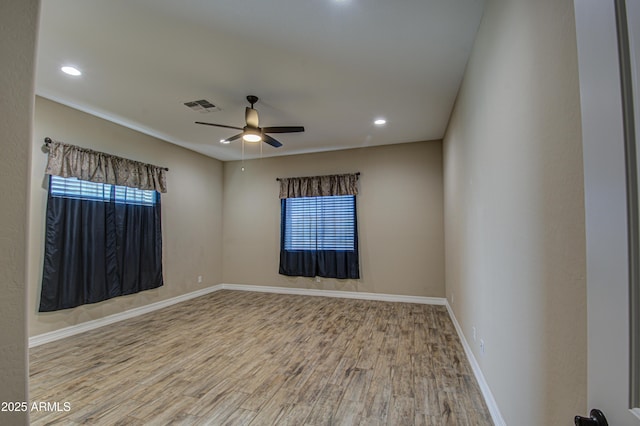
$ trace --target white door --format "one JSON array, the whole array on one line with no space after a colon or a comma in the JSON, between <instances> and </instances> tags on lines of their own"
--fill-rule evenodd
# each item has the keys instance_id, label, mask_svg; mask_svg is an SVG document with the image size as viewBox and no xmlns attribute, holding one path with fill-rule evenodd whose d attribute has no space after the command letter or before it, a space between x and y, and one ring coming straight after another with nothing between
<instances>
[{"instance_id":1,"label":"white door","mask_svg":"<svg viewBox=\"0 0 640 426\"><path fill-rule=\"evenodd\" d=\"M635 273L631 265L638 266L638 254L629 243L629 233L638 221L637 213L629 212L630 201L637 195L637 182L628 183L628 170L625 150L633 139L633 125L640 134L640 105L637 90L640 74L634 60L640 58L640 0L574 0L578 49L584 160L587 262L588 380L588 409L601 409L611 426L640 425L640 380L638 374L640 351L632 352L632 336L640 338L637 300L633 303L631 278ZM624 24L618 25L622 9L626 7L630 50L621 56L629 59L631 73L626 74L629 78L621 77L620 57L618 53L619 28L624 29ZM628 97L622 96L621 81L635 84L636 90L626 85ZM627 123L626 132L624 117L630 106L637 111ZM588 418L590 413L575 413ZM634 192L628 197L627 188ZM634 304L636 316L633 322Z\"/></svg>"}]
</instances>

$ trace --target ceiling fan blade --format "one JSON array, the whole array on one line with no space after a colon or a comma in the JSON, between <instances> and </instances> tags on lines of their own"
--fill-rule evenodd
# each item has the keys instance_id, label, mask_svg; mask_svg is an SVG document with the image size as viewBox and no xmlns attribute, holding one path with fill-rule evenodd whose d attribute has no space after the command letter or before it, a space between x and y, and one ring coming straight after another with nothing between
<instances>
[{"instance_id":1,"label":"ceiling fan blade","mask_svg":"<svg viewBox=\"0 0 640 426\"><path fill-rule=\"evenodd\" d=\"M304 132L304 129L305 130L303 126L277 126L273 127L266 127L261 130L266 133L283 133Z\"/></svg>"},{"instance_id":2,"label":"ceiling fan blade","mask_svg":"<svg viewBox=\"0 0 640 426\"><path fill-rule=\"evenodd\" d=\"M262 137L264 142L276 148L277 148L283 145L281 143L275 139L265 134L263 134Z\"/></svg>"},{"instance_id":3,"label":"ceiling fan blade","mask_svg":"<svg viewBox=\"0 0 640 426\"><path fill-rule=\"evenodd\" d=\"M239 130L243 130L243 128L232 126L204 122L199 122L197 121L194 123L199 124L213 126L225 128L227 128Z\"/></svg>"},{"instance_id":4,"label":"ceiling fan blade","mask_svg":"<svg viewBox=\"0 0 640 426\"><path fill-rule=\"evenodd\" d=\"M239 133L239 134L234 135L228 138L223 139L228 142L230 142L240 138L243 136L243 133Z\"/></svg>"},{"instance_id":5,"label":"ceiling fan blade","mask_svg":"<svg viewBox=\"0 0 640 426\"><path fill-rule=\"evenodd\" d=\"M257 110L254 109L249 107L246 107L245 114L245 118L247 126L258 128L259 126L259 121L258 114Z\"/></svg>"}]
</instances>

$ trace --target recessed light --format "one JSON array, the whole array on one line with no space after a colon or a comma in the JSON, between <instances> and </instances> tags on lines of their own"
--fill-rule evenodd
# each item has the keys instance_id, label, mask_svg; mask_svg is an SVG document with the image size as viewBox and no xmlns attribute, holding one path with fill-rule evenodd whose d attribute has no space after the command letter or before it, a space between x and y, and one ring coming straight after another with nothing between
<instances>
[{"instance_id":1,"label":"recessed light","mask_svg":"<svg viewBox=\"0 0 640 426\"><path fill-rule=\"evenodd\" d=\"M229 144L230 142L230 141L223 139L221 139L220 142L222 144Z\"/></svg>"},{"instance_id":2,"label":"recessed light","mask_svg":"<svg viewBox=\"0 0 640 426\"><path fill-rule=\"evenodd\" d=\"M386 120L382 118L381 118L374 120L374 124L378 126L382 126L386 124Z\"/></svg>"},{"instance_id":3,"label":"recessed light","mask_svg":"<svg viewBox=\"0 0 640 426\"><path fill-rule=\"evenodd\" d=\"M72 76L79 76L83 73L76 68L72 66L64 66L60 69L65 73Z\"/></svg>"}]
</instances>

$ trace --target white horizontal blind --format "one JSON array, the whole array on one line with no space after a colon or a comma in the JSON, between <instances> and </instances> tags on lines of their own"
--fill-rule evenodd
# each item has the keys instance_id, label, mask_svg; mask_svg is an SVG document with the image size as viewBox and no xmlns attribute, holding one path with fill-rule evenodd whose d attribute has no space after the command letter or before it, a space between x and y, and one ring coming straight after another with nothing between
<instances>
[{"instance_id":1,"label":"white horizontal blind","mask_svg":"<svg viewBox=\"0 0 640 426\"><path fill-rule=\"evenodd\" d=\"M118 203L144 205L153 206L156 201L156 195L154 190L142 190L135 188L78 180L77 178L64 178L59 176L51 175L50 187L51 195L57 197L88 200L108 202L110 201L112 187L114 187L115 193L115 202Z\"/></svg>"},{"instance_id":2,"label":"white horizontal blind","mask_svg":"<svg viewBox=\"0 0 640 426\"><path fill-rule=\"evenodd\" d=\"M115 202L120 203L144 205L154 205L156 199L154 190L142 190L135 188L120 186L115 186Z\"/></svg>"},{"instance_id":3,"label":"white horizontal blind","mask_svg":"<svg viewBox=\"0 0 640 426\"><path fill-rule=\"evenodd\" d=\"M302 250L324 250L353 251L355 247L355 195L341 196L289 198L285 199L284 249L289 251Z\"/></svg>"}]
</instances>

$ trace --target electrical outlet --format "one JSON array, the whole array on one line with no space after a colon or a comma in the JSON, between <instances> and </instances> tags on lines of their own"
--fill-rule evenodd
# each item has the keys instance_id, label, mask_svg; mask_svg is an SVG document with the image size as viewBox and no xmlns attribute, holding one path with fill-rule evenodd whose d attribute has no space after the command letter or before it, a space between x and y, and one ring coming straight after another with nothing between
<instances>
[{"instance_id":1,"label":"electrical outlet","mask_svg":"<svg viewBox=\"0 0 640 426\"><path fill-rule=\"evenodd\" d=\"M321 281L321 277L317 276L315 278L316 283L320 283Z\"/></svg>"},{"instance_id":2,"label":"electrical outlet","mask_svg":"<svg viewBox=\"0 0 640 426\"><path fill-rule=\"evenodd\" d=\"M203 279L203 278L200 274L197 278L197 282L200 283L202 283Z\"/></svg>"},{"instance_id":3,"label":"electrical outlet","mask_svg":"<svg viewBox=\"0 0 640 426\"><path fill-rule=\"evenodd\" d=\"M483 339L481 339L480 342L480 347L481 355L485 356L485 343Z\"/></svg>"},{"instance_id":4,"label":"electrical outlet","mask_svg":"<svg viewBox=\"0 0 640 426\"><path fill-rule=\"evenodd\" d=\"M476 341L477 337L476 327L474 325L472 328L472 336L474 341Z\"/></svg>"}]
</instances>

